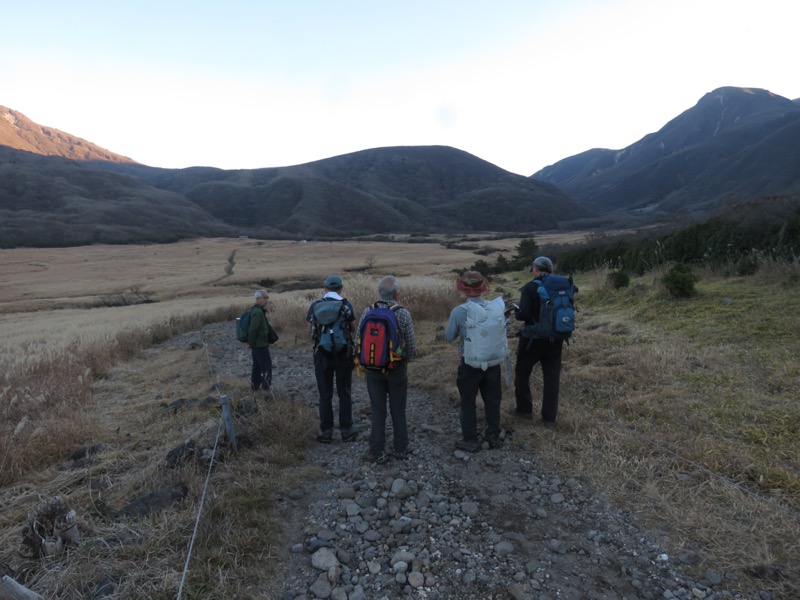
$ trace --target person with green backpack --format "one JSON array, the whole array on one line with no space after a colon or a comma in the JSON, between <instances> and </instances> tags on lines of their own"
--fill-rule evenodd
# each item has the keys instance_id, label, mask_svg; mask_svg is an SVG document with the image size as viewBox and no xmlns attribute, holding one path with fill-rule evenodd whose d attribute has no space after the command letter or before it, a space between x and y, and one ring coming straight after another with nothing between
<instances>
[{"instance_id":1,"label":"person with green backpack","mask_svg":"<svg viewBox=\"0 0 800 600\"><path fill-rule=\"evenodd\" d=\"M269 298L267 291L262 289L255 292L255 304L249 311L247 320L247 337L246 344L251 350L252 359L251 378L251 388L255 391L261 389L265 391L265 399L267 399L272 381L272 362L269 348L271 327L266 316L267 305Z\"/></svg>"}]
</instances>

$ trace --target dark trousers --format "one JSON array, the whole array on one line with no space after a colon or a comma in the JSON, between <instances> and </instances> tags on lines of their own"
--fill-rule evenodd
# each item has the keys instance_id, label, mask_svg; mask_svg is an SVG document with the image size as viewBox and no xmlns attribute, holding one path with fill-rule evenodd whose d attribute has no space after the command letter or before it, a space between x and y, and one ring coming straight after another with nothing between
<instances>
[{"instance_id":1,"label":"dark trousers","mask_svg":"<svg viewBox=\"0 0 800 600\"><path fill-rule=\"evenodd\" d=\"M272 362L268 345L267 347L251 348L252 363L251 376L251 388L254 390L262 389L267 390L271 387L272 377Z\"/></svg>"},{"instance_id":2,"label":"dark trousers","mask_svg":"<svg viewBox=\"0 0 800 600\"><path fill-rule=\"evenodd\" d=\"M541 413L544 422L555 423L557 417L559 397L560 377L562 360L563 342L535 339L520 337L518 346L514 385L517 411L521 413L531 413L533 408L530 384L530 378L533 368L537 363L541 364L543 376L542 406Z\"/></svg>"},{"instance_id":3,"label":"dark trousers","mask_svg":"<svg viewBox=\"0 0 800 600\"><path fill-rule=\"evenodd\" d=\"M408 432L406 418L406 408L408 383L407 376L407 366L406 362L399 362L394 369L384 372L373 370L366 370L366 383L370 399L371 413L371 428L369 442L369 449L374 456L378 456L385 451L386 437L387 397L393 430L393 448L397 451L404 451L408 449Z\"/></svg>"},{"instance_id":4,"label":"dark trousers","mask_svg":"<svg viewBox=\"0 0 800 600\"><path fill-rule=\"evenodd\" d=\"M476 399L479 391L484 404L486 423L485 434L487 438L497 438L500 433L500 410L502 394L501 379L501 369L500 365L490 367L485 371L465 364L463 358L458 368L457 379L457 387L461 398L460 419L463 440L474 440L478 438L476 407Z\"/></svg>"},{"instance_id":5,"label":"dark trousers","mask_svg":"<svg viewBox=\"0 0 800 600\"><path fill-rule=\"evenodd\" d=\"M353 426L352 409L352 398L351 393L354 364L352 360L348 358L346 350L336 354L329 354L319 348L314 354L315 374L319 395L320 431L326 431L334 429L333 399L334 391L334 379L339 403L339 409L338 413L340 429L349 429Z\"/></svg>"}]
</instances>

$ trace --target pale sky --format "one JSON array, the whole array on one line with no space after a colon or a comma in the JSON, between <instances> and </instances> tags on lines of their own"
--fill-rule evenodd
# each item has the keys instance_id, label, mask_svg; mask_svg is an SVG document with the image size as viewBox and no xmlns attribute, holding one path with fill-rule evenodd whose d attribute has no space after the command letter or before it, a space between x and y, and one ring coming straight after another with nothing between
<instances>
[{"instance_id":1,"label":"pale sky","mask_svg":"<svg viewBox=\"0 0 800 600\"><path fill-rule=\"evenodd\" d=\"M693 106L706 93L723 86L762 88L791 99L800 98L797 33L800 2L793 0L464 0L252 0L136 0L29 0L4 4L0 14L0 105L19 111L37 123L59 129L150 166L176 168L204 165L228 169L294 165L370 148L404 145L445 145L464 150L509 171L527 176L561 159L595 147L618 149L633 143Z\"/></svg>"}]
</instances>

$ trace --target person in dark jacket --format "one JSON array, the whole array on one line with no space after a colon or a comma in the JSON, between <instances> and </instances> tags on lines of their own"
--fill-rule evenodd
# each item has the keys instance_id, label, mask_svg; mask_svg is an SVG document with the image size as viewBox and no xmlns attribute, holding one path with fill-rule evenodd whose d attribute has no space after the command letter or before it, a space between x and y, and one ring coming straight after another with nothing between
<instances>
[{"instance_id":1,"label":"person in dark jacket","mask_svg":"<svg viewBox=\"0 0 800 600\"><path fill-rule=\"evenodd\" d=\"M255 304L250 311L247 346L251 349L252 360L251 379L251 388L255 391L261 389L265 391L265 399L268 395L272 380L272 364L269 346L269 323L266 316L267 305L269 298L266 290L256 290L255 295Z\"/></svg>"},{"instance_id":2,"label":"person in dark jacket","mask_svg":"<svg viewBox=\"0 0 800 600\"><path fill-rule=\"evenodd\" d=\"M330 275L324 280L322 298L312 303L308 310L306 318L310 325L310 332L314 345L314 356L315 374L319 396L320 432L317 437L318 442L327 444L333 441L334 416L333 407L334 383L339 402L338 417L341 439L345 442L355 441L358 435L358 428L353 424L352 405L352 374L354 369L352 340L355 315L352 304L341 295L344 288L342 278L337 275ZM341 319L347 339L347 347L337 351L326 351L321 344L322 327L314 317L314 306L320 303L332 301L341 303Z\"/></svg>"},{"instance_id":3,"label":"person in dark jacket","mask_svg":"<svg viewBox=\"0 0 800 600\"><path fill-rule=\"evenodd\" d=\"M516 407L512 415L525 419L532 419L533 405L530 384L530 376L535 365L540 362L542 369L543 385L541 415L544 426L550 428L556 427L559 399L560 377L562 361L563 341L547 339L530 338L520 335L517 351L514 384ZM521 288L519 307L515 307L515 318L529 325L538 321L540 309L540 299L537 292L540 281L553 271L553 263L548 257L540 256L533 260L531 271L534 275L533 279Z\"/></svg>"}]
</instances>

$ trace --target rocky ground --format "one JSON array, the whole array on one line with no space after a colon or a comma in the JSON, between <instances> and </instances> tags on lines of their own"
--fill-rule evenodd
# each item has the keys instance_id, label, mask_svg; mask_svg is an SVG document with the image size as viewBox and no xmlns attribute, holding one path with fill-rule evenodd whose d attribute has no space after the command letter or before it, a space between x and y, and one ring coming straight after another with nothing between
<instances>
[{"instance_id":1,"label":"rocky ground","mask_svg":"<svg viewBox=\"0 0 800 600\"><path fill-rule=\"evenodd\" d=\"M280 517L286 529L274 589L254 591L254 595L287 600L330 598L335 600L392 599L396 598L553 600L557 599L702 599L741 598L725 590L725 575L710 570L700 579L685 576L686 567L698 558L690 553L674 555L627 514L613 507L576 474L553 472L537 460L536 448L514 439L513 428L540 428L534 439L543 443L559 430L546 430L535 422L517 422L504 407L505 447L471 454L453 449L459 436L458 409L443 399L414 388L411 369L408 415L412 455L406 460L395 459L382 466L363 462L369 431L368 400L363 377L354 379L354 412L361 434L357 442L343 443L337 436L331 445L312 443L305 458L325 471L324 478L306 481L283 498ZM273 349L275 394L307 404L316 415L316 390L309 349L284 349L279 342ZM211 325L202 332L219 371L247 378L250 357L232 337L229 324ZM174 343L196 342L198 333L180 337ZM391 442L391 424L387 423L387 437Z\"/></svg>"}]
</instances>

